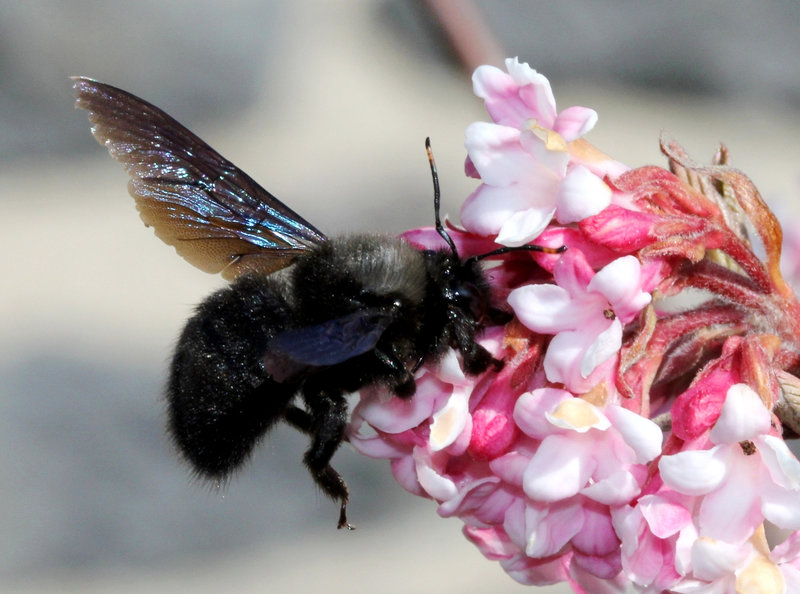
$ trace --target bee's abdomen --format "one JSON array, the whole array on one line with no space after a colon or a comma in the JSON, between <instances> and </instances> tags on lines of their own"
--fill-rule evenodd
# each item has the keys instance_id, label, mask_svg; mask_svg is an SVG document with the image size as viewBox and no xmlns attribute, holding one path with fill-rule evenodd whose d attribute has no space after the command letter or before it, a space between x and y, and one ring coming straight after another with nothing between
<instances>
[{"instance_id":1,"label":"bee's abdomen","mask_svg":"<svg viewBox=\"0 0 800 594\"><path fill-rule=\"evenodd\" d=\"M195 314L187 323L175 348L167 390L168 408L168 430L181 453L199 476L215 479L223 478L242 464L263 435L281 416L297 387L288 383L278 383L269 378L262 362L268 341L284 327L290 314L289 307L277 283L264 277L245 277L232 285L213 294L198 306Z\"/></svg>"}]
</instances>

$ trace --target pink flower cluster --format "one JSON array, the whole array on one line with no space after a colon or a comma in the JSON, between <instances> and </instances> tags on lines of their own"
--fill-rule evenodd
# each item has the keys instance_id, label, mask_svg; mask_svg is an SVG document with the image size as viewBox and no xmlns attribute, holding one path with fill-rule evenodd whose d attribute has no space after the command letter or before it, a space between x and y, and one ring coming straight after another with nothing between
<instances>
[{"instance_id":1,"label":"pink flower cluster","mask_svg":"<svg viewBox=\"0 0 800 594\"><path fill-rule=\"evenodd\" d=\"M484 100L492 122L472 124L467 130L467 173L482 181L461 209L463 228L450 230L463 257L487 252L500 245L568 246L563 254L512 252L494 260L488 272L498 306L514 314L511 323L486 329L480 342L506 365L476 377L465 375L455 352L417 373L417 394L409 400L397 399L378 387L364 392L354 411L349 436L354 448L369 456L389 459L395 478L409 492L438 501L438 514L462 518L465 536L521 583L540 585L567 581L576 592L800 593L800 464L782 440L783 432L800 431L800 306L779 272L781 230L748 178L726 165L727 153L722 148L711 166L697 167L675 143L662 145L671 170L652 166L630 171L580 138L596 123L596 112L579 106L558 111L548 80L516 59L506 61L506 71L484 65L473 74L474 90ZM422 229L405 234L409 241L428 247L440 245L435 231ZM761 259L753 251L754 238L761 242Z\"/></svg>"}]
</instances>

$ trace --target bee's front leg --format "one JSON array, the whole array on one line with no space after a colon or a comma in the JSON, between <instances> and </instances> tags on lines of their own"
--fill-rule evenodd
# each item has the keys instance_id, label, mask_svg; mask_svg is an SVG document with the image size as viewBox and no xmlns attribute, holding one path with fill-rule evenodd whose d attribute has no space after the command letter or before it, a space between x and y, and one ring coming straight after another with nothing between
<instances>
[{"instance_id":1,"label":"bee's front leg","mask_svg":"<svg viewBox=\"0 0 800 594\"><path fill-rule=\"evenodd\" d=\"M376 348L373 352L380 363L385 367L388 372L390 387L395 394L402 398L410 398L416 392L416 383L413 375L406 367L397 356L385 352Z\"/></svg>"}]
</instances>

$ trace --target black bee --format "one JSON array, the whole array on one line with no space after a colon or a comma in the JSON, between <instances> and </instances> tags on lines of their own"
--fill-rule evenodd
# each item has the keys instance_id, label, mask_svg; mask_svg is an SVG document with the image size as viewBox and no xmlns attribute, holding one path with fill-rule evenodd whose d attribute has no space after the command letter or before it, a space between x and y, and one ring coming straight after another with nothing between
<instances>
[{"instance_id":1,"label":"black bee","mask_svg":"<svg viewBox=\"0 0 800 594\"><path fill-rule=\"evenodd\" d=\"M503 365L475 341L484 324L503 315L490 307L490 290L478 260L510 250L506 248L462 260L440 220L438 180L428 141L426 145L434 181L436 228L448 246L441 250L419 250L401 239L366 234L329 239L162 110L122 90L85 78L73 78L78 107L88 110L94 136L130 174L129 190L145 224L189 262L207 272L220 273L233 284L207 297L188 321L175 348L167 389L168 430L181 454L199 476L220 481L242 465L268 429L282 419L312 438L303 461L323 492L341 504L338 527L352 528L347 521L348 487L329 462L346 435L347 412L346 395L379 381L399 397L408 398L416 391L414 372L423 364L437 360L449 346L459 350L467 373L474 374ZM556 252L560 250L525 245L522 249Z\"/></svg>"}]
</instances>

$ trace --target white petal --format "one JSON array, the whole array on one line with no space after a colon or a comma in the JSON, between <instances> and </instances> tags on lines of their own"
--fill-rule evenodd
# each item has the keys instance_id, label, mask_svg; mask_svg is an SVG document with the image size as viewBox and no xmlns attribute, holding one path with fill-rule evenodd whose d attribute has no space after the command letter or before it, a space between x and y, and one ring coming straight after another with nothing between
<instances>
[{"instance_id":1,"label":"white petal","mask_svg":"<svg viewBox=\"0 0 800 594\"><path fill-rule=\"evenodd\" d=\"M715 455L719 446L708 450L692 450L664 456L659 461L659 470L664 483L679 492L690 495L701 495L709 492L720 486L727 473L726 464Z\"/></svg>"},{"instance_id":2,"label":"white petal","mask_svg":"<svg viewBox=\"0 0 800 594\"><path fill-rule=\"evenodd\" d=\"M474 94L478 97L484 99L490 96L490 91L498 87L504 86L508 75L499 68L491 65L481 65L475 69L472 76L473 90Z\"/></svg>"},{"instance_id":3,"label":"white petal","mask_svg":"<svg viewBox=\"0 0 800 594\"><path fill-rule=\"evenodd\" d=\"M520 133L518 129L500 125L483 122L475 122L466 129L465 145L470 159L484 182L492 186L505 187L510 185L525 177L530 167L535 166L535 161L528 152L523 149L519 142Z\"/></svg>"},{"instance_id":4,"label":"white petal","mask_svg":"<svg viewBox=\"0 0 800 594\"><path fill-rule=\"evenodd\" d=\"M539 171L531 171L530 174L543 176L556 181L557 185L553 187L552 198L553 203L556 203L560 184L566 174L571 158L566 141L558 133L541 126L537 120L528 120L520 133L519 142L523 148L541 168Z\"/></svg>"},{"instance_id":5,"label":"white petal","mask_svg":"<svg viewBox=\"0 0 800 594\"><path fill-rule=\"evenodd\" d=\"M415 465L418 481L427 494L439 501L446 501L458 495L458 489L454 482L448 478L440 474L430 466L430 457L424 454L420 456L415 455Z\"/></svg>"},{"instance_id":6,"label":"white petal","mask_svg":"<svg viewBox=\"0 0 800 594\"><path fill-rule=\"evenodd\" d=\"M582 440L574 438L574 433L568 436L552 435L544 439L523 475L523 487L526 494L534 500L554 502L575 495L585 486L595 467L595 463L584 446Z\"/></svg>"},{"instance_id":7,"label":"white petal","mask_svg":"<svg viewBox=\"0 0 800 594\"><path fill-rule=\"evenodd\" d=\"M530 208L514 213L504 222L497 235L496 242L502 245L515 247L526 244L538 237L551 221L555 210L554 208Z\"/></svg>"},{"instance_id":8,"label":"white petal","mask_svg":"<svg viewBox=\"0 0 800 594\"><path fill-rule=\"evenodd\" d=\"M701 534L729 542L741 542L748 538L762 521L758 488L753 485L753 479L759 475L755 468L758 464L757 456L748 457L739 454L731 456L726 478L716 489L706 495L702 502L699 514L695 514ZM739 448L738 444L730 447Z\"/></svg>"},{"instance_id":9,"label":"white petal","mask_svg":"<svg viewBox=\"0 0 800 594\"><path fill-rule=\"evenodd\" d=\"M587 290L600 293L612 304L628 299L631 294L639 289L641 278L641 264L635 256L624 256L614 260L602 268L589 283Z\"/></svg>"},{"instance_id":10,"label":"white petal","mask_svg":"<svg viewBox=\"0 0 800 594\"><path fill-rule=\"evenodd\" d=\"M749 544L737 545L702 537L697 540L692 548L692 562L695 576L703 580L713 581L725 576L731 575L744 564L751 553Z\"/></svg>"},{"instance_id":11,"label":"white petal","mask_svg":"<svg viewBox=\"0 0 800 594\"><path fill-rule=\"evenodd\" d=\"M751 440L762 434L766 434L770 428L770 414L754 390L745 384L735 384L729 388L718 419L710 433L710 440L716 444L725 443L730 444L745 440Z\"/></svg>"},{"instance_id":12,"label":"white petal","mask_svg":"<svg viewBox=\"0 0 800 594\"><path fill-rule=\"evenodd\" d=\"M565 224L576 222L600 212L610 204L612 195L611 189L597 176L584 166L579 165L572 168L563 180L559 188L558 202L556 217L560 223Z\"/></svg>"},{"instance_id":13,"label":"white petal","mask_svg":"<svg viewBox=\"0 0 800 594\"><path fill-rule=\"evenodd\" d=\"M621 505L631 501L640 491L640 486L632 474L624 470L620 470L606 478L599 481L581 491L582 494L594 500L607 505Z\"/></svg>"},{"instance_id":14,"label":"white petal","mask_svg":"<svg viewBox=\"0 0 800 594\"><path fill-rule=\"evenodd\" d=\"M450 347L439 362L435 375L442 381L455 385L469 385L475 381L466 377L460 363L457 352Z\"/></svg>"},{"instance_id":15,"label":"white petal","mask_svg":"<svg viewBox=\"0 0 800 594\"><path fill-rule=\"evenodd\" d=\"M533 331L541 333L555 333L563 330L565 321L572 322L568 315L572 306L572 298L566 290L556 285L550 284L542 284L538 285L528 285L515 289L509 294L507 301L522 324Z\"/></svg>"},{"instance_id":16,"label":"white petal","mask_svg":"<svg viewBox=\"0 0 800 594\"><path fill-rule=\"evenodd\" d=\"M763 462L766 466L771 477L774 482L784 488L796 491L800 490L800 463L784 441L776 436L765 435L759 439L759 448Z\"/></svg>"},{"instance_id":17,"label":"white petal","mask_svg":"<svg viewBox=\"0 0 800 594\"><path fill-rule=\"evenodd\" d=\"M762 489L762 503L761 510L765 518L777 526L786 530L796 530L800 529L800 492L781 489L774 487Z\"/></svg>"},{"instance_id":18,"label":"white petal","mask_svg":"<svg viewBox=\"0 0 800 594\"><path fill-rule=\"evenodd\" d=\"M605 330L601 332L589 346L585 352L581 360L580 371L582 377L586 379L594 370L594 369L615 355L620 351L622 335L622 325L618 319L614 319Z\"/></svg>"},{"instance_id":19,"label":"white petal","mask_svg":"<svg viewBox=\"0 0 800 594\"><path fill-rule=\"evenodd\" d=\"M516 212L529 208L531 204L525 188L517 184L509 186L499 187L483 183L467 198L461 208L460 217L463 225L472 232L482 235L496 235L502 227L506 220Z\"/></svg>"},{"instance_id":20,"label":"white petal","mask_svg":"<svg viewBox=\"0 0 800 594\"><path fill-rule=\"evenodd\" d=\"M606 407L605 412L614 426L621 434L624 440L635 452L637 463L644 464L656 458L661 452L663 440L663 434L660 428L654 422L623 407L615 405Z\"/></svg>"},{"instance_id":21,"label":"white petal","mask_svg":"<svg viewBox=\"0 0 800 594\"><path fill-rule=\"evenodd\" d=\"M691 565L691 560L692 548L698 537L696 526L691 520L678 533L678 537L675 543L675 567L679 574L684 575L690 574L692 570Z\"/></svg>"},{"instance_id":22,"label":"white petal","mask_svg":"<svg viewBox=\"0 0 800 594\"><path fill-rule=\"evenodd\" d=\"M640 262L633 256L624 256L611 262L598 272L589 283L587 290L596 292L604 296L619 320L623 323L629 323L639 311L651 302L652 296L648 293L641 290L642 270Z\"/></svg>"},{"instance_id":23,"label":"white petal","mask_svg":"<svg viewBox=\"0 0 800 594\"><path fill-rule=\"evenodd\" d=\"M561 331L551 341L545 354L543 365L547 379L552 382L565 384L568 388L579 381L579 361L586 347L586 338L583 333L575 331Z\"/></svg>"}]
</instances>

